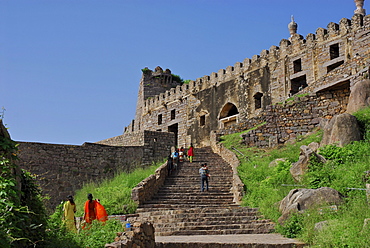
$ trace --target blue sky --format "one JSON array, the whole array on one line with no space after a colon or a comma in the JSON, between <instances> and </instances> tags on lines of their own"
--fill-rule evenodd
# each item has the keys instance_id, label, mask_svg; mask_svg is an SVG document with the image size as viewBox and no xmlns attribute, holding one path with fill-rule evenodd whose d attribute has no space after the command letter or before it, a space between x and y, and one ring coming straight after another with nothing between
<instances>
[{"instance_id":1,"label":"blue sky","mask_svg":"<svg viewBox=\"0 0 370 248\"><path fill-rule=\"evenodd\" d=\"M158 65L185 79L195 79L235 64L253 56L289 37L287 26L292 14L298 24L298 33L305 37L309 33L314 33L319 26L325 28L329 22L339 23L341 18L351 19L356 8L353 0L176 0L13 0L0 0L0 108L5 107L4 122L14 140L62 144L75 144L80 145L86 142L93 142L123 134L123 130L134 117L136 102L142 67L153 69ZM365 10L369 4L365 1Z\"/></svg>"}]
</instances>

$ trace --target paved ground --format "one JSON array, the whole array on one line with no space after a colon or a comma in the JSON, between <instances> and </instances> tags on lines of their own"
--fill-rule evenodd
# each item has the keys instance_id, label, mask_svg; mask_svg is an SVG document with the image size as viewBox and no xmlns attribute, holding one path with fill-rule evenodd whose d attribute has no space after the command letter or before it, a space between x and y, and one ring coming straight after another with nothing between
<instances>
[{"instance_id":1,"label":"paved ground","mask_svg":"<svg viewBox=\"0 0 370 248\"><path fill-rule=\"evenodd\" d=\"M285 244L294 244L301 247L305 244L297 240L286 238L279 234L239 234L237 235L207 235L177 236L156 236L155 239L156 242L160 242L180 243L219 243L226 244L224 243L235 244L267 244L271 245L276 244L280 245Z\"/></svg>"}]
</instances>

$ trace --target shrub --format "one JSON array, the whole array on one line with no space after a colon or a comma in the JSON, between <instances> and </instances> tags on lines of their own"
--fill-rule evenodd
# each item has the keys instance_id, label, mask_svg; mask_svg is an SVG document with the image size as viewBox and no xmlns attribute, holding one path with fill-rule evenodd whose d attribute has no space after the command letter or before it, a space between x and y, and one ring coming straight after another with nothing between
<instances>
[{"instance_id":1,"label":"shrub","mask_svg":"<svg viewBox=\"0 0 370 248\"><path fill-rule=\"evenodd\" d=\"M370 139L370 108L368 107L360 110L353 114L356 118L361 128L361 130L366 141Z\"/></svg>"},{"instance_id":2,"label":"shrub","mask_svg":"<svg viewBox=\"0 0 370 248\"><path fill-rule=\"evenodd\" d=\"M35 178L29 173L18 168L15 163L17 159L16 153L17 149L17 144L13 141L4 137L0 137L0 149L2 152L0 155L0 166L1 170L0 177L0 240L2 247L26 247L35 245L45 239L46 215L40 194L40 190L38 186L35 182ZM15 178L18 174L18 180Z\"/></svg>"},{"instance_id":3,"label":"shrub","mask_svg":"<svg viewBox=\"0 0 370 248\"><path fill-rule=\"evenodd\" d=\"M293 213L285 223L284 226L280 226L279 228L282 234L287 237L290 238L295 238L299 236L302 232L304 227L303 222L304 218L301 214L297 213L294 214Z\"/></svg>"}]
</instances>

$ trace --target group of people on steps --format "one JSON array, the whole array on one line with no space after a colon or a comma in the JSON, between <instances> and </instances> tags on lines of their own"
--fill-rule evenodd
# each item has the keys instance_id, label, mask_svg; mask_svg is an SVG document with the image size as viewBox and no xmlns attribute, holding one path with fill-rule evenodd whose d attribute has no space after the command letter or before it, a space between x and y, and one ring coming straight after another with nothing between
<instances>
[{"instance_id":1,"label":"group of people on steps","mask_svg":"<svg viewBox=\"0 0 370 248\"><path fill-rule=\"evenodd\" d=\"M104 222L108 219L108 215L104 207L100 203L99 199L93 200L93 196L90 192L87 196L87 200L84 205L84 211L83 222L81 226L83 229L88 227L95 220L99 221ZM187 158L190 163L194 162L193 161L194 155L194 148L192 144L191 144L186 153L183 147L179 149L175 149L168 157L167 163L169 176L174 170L177 170L178 164L183 161ZM67 229L77 233L77 228L75 214L77 210L74 200L72 195L68 195L66 201L63 206L63 220L65 224ZM207 163L202 163L199 172L201 179L201 192L208 191L209 189L209 180L210 176L208 166L207 168Z\"/></svg>"},{"instance_id":2,"label":"group of people on steps","mask_svg":"<svg viewBox=\"0 0 370 248\"><path fill-rule=\"evenodd\" d=\"M103 205L101 204L99 199L93 200L93 195L89 193L87 196L87 200L84 205L84 211L83 222L81 226L84 229L91 225L94 220L99 220L97 221L103 222L107 221L108 217L107 213ZM63 220L65 224L67 229L74 232L77 232L77 228L75 214L77 209L72 195L68 195L66 201L63 206Z\"/></svg>"},{"instance_id":3,"label":"group of people on steps","mask_svg":"<svg viewBox=\"0 0 370 248\"><path fill-rule=\"evenodd\" d=\"M191 164L193 161L194 152L194 148L192 144L191 144L187 151L185 151L184 147L178 148L173 148L172 152L171 153L168 157L167 160L168 174L169 176L172 172L177 170L178 168L179 163L184 162L187 158Z\"/></svg>"},{"instance_id":4,"label":"group of people on steps","mask_svg":"<svg viewBox=\"0 0 370 248\"><path fill-rule=\"evenodd\" d=\"M194 148L192 144L191 144L186 153L184 148L183 147L179 148L181 149L175 148L172 152L168 157L167 161L168 175L171 175L174 170L175 172L178 168L178 164L182 162L186 159L186 154L190 163L194 162L193 161L194 155ZM202 163L199 172L201 180L201 192L208 191L209 189L209 180L210 176L209 171L207 164L208 163Z\"/></svg>"}]
</instances>

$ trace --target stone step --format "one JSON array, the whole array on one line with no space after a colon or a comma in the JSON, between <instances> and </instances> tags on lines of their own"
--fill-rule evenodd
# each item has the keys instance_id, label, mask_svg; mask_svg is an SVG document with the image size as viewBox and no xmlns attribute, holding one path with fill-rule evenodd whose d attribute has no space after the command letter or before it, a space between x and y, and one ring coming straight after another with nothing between
<instances>
[{"instance_id":1,"label":"stone step","mask_svg":"<svg viewBox=\"0 0 370 248\"><path fill-rule=\"evenodd\" d=\"M251 215L247 216L240 214L230 214L226 215L212 214L206 214L202 215L198 214L181 214L177 215L168 216L164 215L147 215L139 217L148 221L154 221L154 225L166 223L177 223L186 222L190 223L194 222L203 223L223 223L223 222L232 224L237 223L250 223L251 221L255 221L259 220L259 217L255 215ZM132 220L136 220L134 217ZM266 221L263 218L262 221Z\"/></svg>"},{"instance_id":2,"label":"stone step","mask_svg":"<svg viewBox=\"0 0 370 248\"><path fill-rule=\"evenodd\" d=\"M177 193L176 193L169 191L166 192L162 191L156 194L156 196L152 199L157 198L184 198L189 199L194 198L198 199L199 198L207 198L211 197L215 198L232 197L234 196L228 192L214 191L209 191L204 193L196 192L195 194L193 190L187 190L189 191L185 191ZM199 191L199 188L196 190Z\"/></svg>"},{"instance_id":3,"label":"stone step","mask_svg":"<svg viewBox=\"0 0 370 248\"><path fill-rule=\"evenodd\" d=\"M201 192L199 188L198 190L199 192L191 194L187 193L188 194L180 193L173 193L157 195L150 200L154 200L181 200L179 201L184 200L184 201L191 200L197 201L198 200L207 200L211 201L220 200L232 202L233 198L233 195L225 193L223 194L215 193L214 192L212 196L212 192L208 191Z\"/></svg>"},{"instance_id":4,"label":"stone step","mask_svg":"<svg viewBox=\"0 0 370 248\"><path fill-rule=\"evenodd\" d=\"M170 184L164 185L159 189L164 189L179 190L183 190L197 188L201 185L201 182L199 181L190 185L184 184L176 184L168 185ZM213 188L220 189L228 188L229 190L232 186L232 184L227 182L222 183L218 183L216 184L212 182L209 182L209 186L212 186ZM176 192L175 190L174 192Z\"/></svg>"},{"instance_id":5,"label":"stone step","mask_svg":"<svg viewBox=\"0 0 370 248\"><path fill-rule=\"evenodd\" d=\"M273 230L274 224L262 218L257 209L253 208L240 207L233 202L234 196L230 191L232 187L233 173L230 165L223 160L218 154L213 154L211 148L195 149L195 163L183 162L179 164L177 170L172 172L163 185L152 199L140 205L137 211L138 217L133 217L128 221L139 220L145 220L153 223L156 236L171 235L213 235L232 234L267 233ZM201 180L199 174L200 163L207 162L211 176L209 180L209 191L204 192L200 192Z\"/></svg>"},{"instance_id":6,"label":"stone step","mask_svg":"<svg viewBox=\"0 0 370 248\"><path fill-rule=\"evenodd\" d=\"M219 235L242 234L265 234L273 232L273 227L269 224L262 224L258 226L254 225L250 228L243 227L231 228L224 228L212 229L208 230L206 226L202 227L198 227L200 228L196 230L191 229L181 230L162 229L158 232L156 229L155 235L158 236L165 236L188 235Z\"/></svg>"},{"instance_id":7,"label":"stone step","mask_svg":"<svg viewBox=\"0 0 370 248\"><path fill-rule=\"evenodd\" d=\"M200 189L201 185L199 184L200 185L196 185L189 187L188 187L177 185L165 187L161 188L159 191L160 194L165 193L173 192L176 194L181 194L185 193L197 195L200 194L206 194L204 195L210 194L211 196L218 193L221 194L230 193L231 186L221 186L209 185L209 190L208 192L200 193Z\"/></svg>"},{"instance_id":8,"label":"stone step","mask_svg":"<svg viewBox=\"0 0 370 248\"><path fill-rule=\"evenodd\" d=\"M296 240L282 237L280 234L239 234L235 235L210 235L202 236L204 235L181 236L157 236L155 242L156 240L156 247L159 248L242 248L240 247L249 248L303 248L305 244Z\"/></svg>"},{"instance_id":9,"label":"stone step","mask_svg":"<svg viewBox=\"0 0 370 248\"><path fill-rule=\"evenodd\" d=\"M191 179L187 180L187 179L172 181L168 181L162 186L167 187L175 186L179 185L184 186L188 186L190 187L199 185L201 183L201 179L199 178L195 179L197 180ZM209 184L227 187L232 186L232 182L226 179L224 180L214 180L214 178L212 178L208 180Z\"/></svg>"},{"instance_id":10,"label":"stone step","mask_svg":"<svg viewBox=\"0 0 370 248\"><path fill-rule=\"evenodd\" d=\"M141 205L137 210L138 213L158 209L166 210L171 209L175 209L194 208L198 207L205 208L214 208L216 209L220 207L220 206L227 207L233 206L236 204L232 203L227 203L229 204L212 204L214 205L208 204L186 204L188 205L180 204L149 204Z\"/></svg>"},{"instance_id":11,"label":"stone step","mask_svg":"<svg viewBox=\"0 0 370 248\"><path fill-rule=\"evenodd\" d=\"M233 200L233 196L229 194L224 194L220 195L219 193L215 193L212 195L208 192L203 193L205 194L198 193L200 194L175 194L177 193L166 194L156 195L156 196L152 198L152 200L156 200L161 199L166 200L170 199L177 200L224 200L231 201Z\"/></svg>"},{"instance_id":12,"label":"stone step","mask_svg":"<svg viewBox=\"0 0 370 248\"><path fill-rule=\"evenodd\" d=\"M241 213L249 216L249 215L253 214L254 215L258 214L258 210L257 208L253 208L241 207L237 205L233 206L231 206L223 208L216 208L218 207L212 208L213 207L207 208L203 208L197 207L199 208L175 209L161 209L163 210L152 209L148 215L161 214L168 215L189 214L196 214L201 215L208 214L212 214L216 213L222 215L232 213L237 214Z\"/></svg>"},{"instance_id":13,"label":"stone step","mask_svg":"<svg viewBox=\"0 0 370 248\"><path fill-rule=\"evenodd\" d=\"M206 217L197 219L195 218L190 219L188 218L176 218L176 221L170 218L166 219L159 219L160 222L156 222L154 226L159 228L163 228L174 227L179 228L199 226L218 226L220 227L230 225L252 224L271 223L266 220L258 220L253 216L240 220L240 216L236 216L232 217L228 216L226 217ZM152 220L156 220L153 217Z\"/></svg>"},{"instance_id":14,"label":"stone step","mask_svg":"<svg viewBox=\"0 0 370 248\"><path fill-rule=\"evenodd\" d=\"M160 228L161 231L166 232L179 230L177 231L191 230L193 231L198 230L221 230L234 229L232 230L241 229L262 229L268 233L273 229L274 224L270 222L261 220L262 221L250 221L246 223L238 223L216 222L189 222L173 223L155 224L154 227Z\"/></svg>"},{"instance_id":15,"label":"stone step","mask_svg":"<svg viewBox=\"0 0 370 248\"><path fill-rule=\"evenodd\" d=\"M161 208L188 208L197 206L201 206L208 207L213 205L217 208L217 205L222 206L228 206L233 203L222 201L216 201L218 200L212 201L208 200L196 201L190 201L192 200L179 202L178 201L164 200L151 200L144 203L144 207L151 206Z\"/></svg>"}]
</instances>

